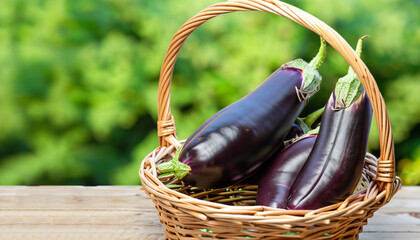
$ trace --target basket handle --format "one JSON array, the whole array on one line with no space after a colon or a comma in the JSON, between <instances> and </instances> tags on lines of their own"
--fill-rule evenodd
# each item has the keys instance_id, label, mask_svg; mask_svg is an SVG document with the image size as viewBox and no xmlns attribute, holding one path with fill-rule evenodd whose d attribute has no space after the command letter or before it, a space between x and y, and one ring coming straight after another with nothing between
<instances>
[{"instance_id":1,"label":"basket handle","mask_svg":"<svg viewBox=\"0 0 420 240\"><path fill-rule=\"evenodd\" d=\"M357 55L350 45L333 29L319 19L300 9L277 0L230 0L232 1L214 4L203 10L187 21L175 34L170 44L163 62L160 74L158 97L158 133L160 147L172 145L179 148L179 144L176 137L174 120L170 108L170 86L175 62L179 52L184 42L193 31L206 21L219 15L239 11L259 11L271 13L285 17L301 25L323 37L346 61L355 71L367 93L372 105L374 113L376 117L380 139L380 156L378 161L377 174L375 181L382 182L379 187L383 190L387 190L387 195L391 195L393 183L395 179L395 162L394 145L390 121L383 98L372 75L362 60Z\"/></svg>"}]
</instances>

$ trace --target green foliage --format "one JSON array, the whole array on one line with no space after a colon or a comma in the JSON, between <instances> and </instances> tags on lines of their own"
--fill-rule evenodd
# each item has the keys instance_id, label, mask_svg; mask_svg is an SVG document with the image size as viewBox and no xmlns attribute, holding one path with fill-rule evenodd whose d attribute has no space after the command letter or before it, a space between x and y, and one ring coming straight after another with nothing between
<instances>
[{"instance_id":1,"label":"green foliage","mask_svg":"<svg viewBox=\"0 0 420 240\"><path fill-rule=\"evenodd\" d=\"M173 35L187 19L217 0L154 0L106 0L102 1L64 0L41 0L35 1L5 0L0 9L0 184L82 184L87 185L110 184L140 184L137 172L142 159L158 145L156 134L157 106L157 88L160 69L165 52ZM217 111L245 95L282 64L295 58L311 59L318 49L319 37L289 20L271 14L256 12L243 12L220 16L203 25L189 37L182 49L175 67L172 87L171 106L180 139L187 138L200 124ZM366 39L362 57L375 77L386 101L394 131L397 159L401 159L398 169L405 184L420 184L419 173L420 129L419 65L420 59L420 38L418 2L401 0L367 1L299 0L289 2L315 15L334 28L354 47L360 36L369 34L371 38ZM337 79L347 73L348 64L329 46L326 60L320 71L323 77L321 91L314 96L303 115L322 107L333 88ZM373 153L378 152L378 134L373 124L369 147Z\"/></svg>"}]
</instances>

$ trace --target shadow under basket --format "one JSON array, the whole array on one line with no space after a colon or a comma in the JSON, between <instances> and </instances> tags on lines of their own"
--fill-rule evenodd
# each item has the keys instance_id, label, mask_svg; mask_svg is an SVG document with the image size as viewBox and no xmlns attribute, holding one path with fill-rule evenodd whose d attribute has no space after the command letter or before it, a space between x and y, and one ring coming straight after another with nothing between
<instances>
[{"instance_id":1,"label":"shadow under basket","mask_svg":"<svg viewBox=\"0 0 420 240\"><path fill-rule=\"evenodd\" d=\"M143 160L139 172L144 191L151 197L158 211L159 218L164 227L165 239L357 239L368 219L373 216L374 212L387 203L401 187L401 181L395 174L395 157L391 126L383 98L372 75L363 62L344 39L334 30L317 18L291 5L275 0L235 0L216 4L201 11L185 23L174 36L166 54L160 73L158 101L158 126L159 146ZM156 167L159 163L171 160L182 142L177 140L174 121L170 109L170 86L174 64L183 43L192 32L206 21L219 15L236 11L260 11L272 13L290 19L323 37L352 67L361 81L371 102L378 126L381 155L377 158L371 154L366 155L362 178L354 193L342 202L315 210L287 210L255 205L257 185L236 185L225 188L209 190L188 186L170 176L160 177Z\"/></svg>"}]
</instances>

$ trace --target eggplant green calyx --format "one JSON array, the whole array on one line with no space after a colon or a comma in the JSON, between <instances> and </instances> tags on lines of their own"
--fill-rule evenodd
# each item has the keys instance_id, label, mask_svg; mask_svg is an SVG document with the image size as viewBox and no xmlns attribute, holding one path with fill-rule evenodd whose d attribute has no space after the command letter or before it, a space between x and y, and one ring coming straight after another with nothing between
<instances>
[{"instance_id":1,"label":"eggplant green calyx","mask_svg":"<svg viewBox=\"0 0 420 240\"><path fill-rule=\"evenodd\" d=\"M307 99L316 93L319 89L322 79L322 78L317 70L322 64L325 58L326 52L326 44L325 40L321 38L321 46L318 53L310 63L308 63L301 59L296 59L287 63L282 66L282 69L286 69L290 68L300 70L302 74L302 80L300 88L296 87L296 91L299 101L303 101L307 102Z\"/></svg>"},{"instance_id":2,"label":"eggplant green calyx","mask_svg":"<svg viewBox=\"0 0 420 240\"><path fill-rule=\"evenodd\" d=\"M300 102L304 101L307 102L307 100L319 90L321 81L322 81L322 78L318 72L318 71L309 66L308 63L301 59L297 59L283 65L282 68L285 69L291 68L300 70L302 74L302 82L300 88L296 87L296 91L298 98Z\"/></svg>"},{"instance_id":3,"label":"eggplant green calyx","mask_svg":"<svg viewBox=\"0 0 420 240\"><path fill-rule=\"evenodd\" d=\"M335 97L336 99L333 108L334 110L338 110L346 108L350 106L354 102L358 99L362 92L362 86L360 81L353 69L349 67L347 75L339 79L335 87ZM362 50L362 45L363 39L367 37L367 35L359 39L358 44L357 42L356 52L360 58Z\"/></svg>"},{"instance_id":4,"label":"eggplant green calyx","mask_svg":"<svg viewBox=\"0 0 420 240\"><path fill-rule=\"evenodd\" d=\"M179 154L182 147L180 147L177 151L174 157L171 161L162 163L156 166L157 169L162 173L172 173L177 179L181 179L185 177L191 170L190 166L187 165L178 161Z\"/></svg>"}]
</instances>

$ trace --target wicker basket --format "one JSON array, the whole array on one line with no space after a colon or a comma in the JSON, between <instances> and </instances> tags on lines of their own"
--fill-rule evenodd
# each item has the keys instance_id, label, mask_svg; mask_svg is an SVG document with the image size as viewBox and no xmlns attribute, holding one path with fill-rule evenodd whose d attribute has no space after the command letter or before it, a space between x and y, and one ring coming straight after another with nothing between
<instances>
[{"instance_id":1,"label":"wicker basket","mask_svg":"<svg viewBox=\"0 0 420 240\"><path fill-rule=\"evenodd\" d=\"M371 73L349 45L336 31L317 18L291 5L275 0L234 0L213 5L203 10L186 22L174 36L168 49L161 69L158 99L158 126L159 146L142 161L139 173L145 191L152 199L158 211L160 220L164 227L166 239L242 239L246 238L267 239L357 239L363 227L376 210L388 202L401 186L401 181L395 174L395 161L393 140L390 122L383 98ZM380 160L367 153L363 175L363 182L355 193L342 202L316 210L284 210L254 205L257 186L243 185L209 191L171 183L170 176L165 179L158 179L157 164L171 159L182 142L177 140L174 122L170 109L170 85L175 61L183 43L192 32L206 21L218 15L237 11L260 11L267 12L288 18L323 37L331 46L337 50L356 72L370 99L377 122L380 138ZM172 188L168 187L169 182Z\"/></svg>"}]
</instances>

